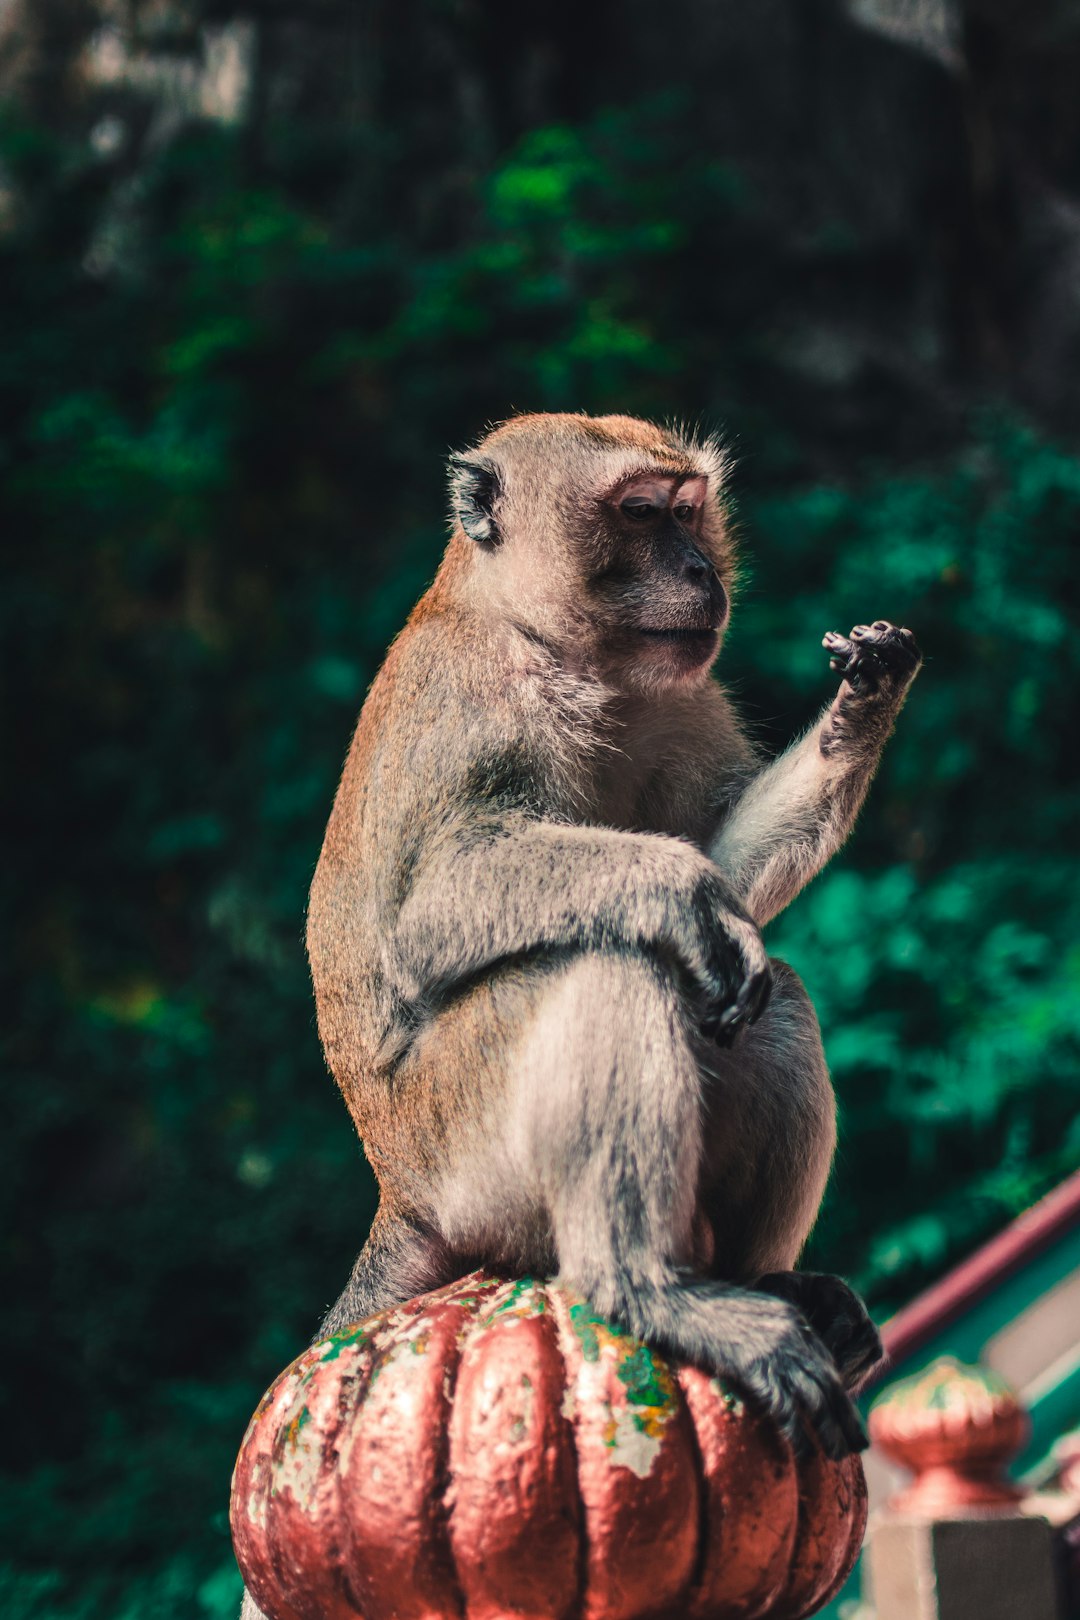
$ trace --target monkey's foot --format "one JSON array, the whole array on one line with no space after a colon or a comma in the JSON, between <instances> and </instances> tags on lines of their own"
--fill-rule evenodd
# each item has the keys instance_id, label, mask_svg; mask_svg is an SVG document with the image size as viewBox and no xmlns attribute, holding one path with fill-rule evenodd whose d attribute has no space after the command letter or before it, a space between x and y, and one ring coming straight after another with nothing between
<instances>
[{"instance_id":1,"label":"monkey's foot","mask_svg":"<svg viewBox=\"0 0 1080 1620\"><path fill-rule=\"evenodd\" d=\"M833 1357L845 1386L850 1391L857 1390L883 1358L883 1350L879 1334L863 1303L851 1288L838 1276L819 1273L780 1272L764 1275L754 1284L757 1289L787 1300L796 1307Z\"/></svg>"},{"instance_id":2,"label":"monkey's foot","mask_svg":"<svg viewBox=\"0 0 1080 1620\"><path fill-rule=\"evenodd\" d=\"M682 1275L676 1284L658 1286L650 1280L595 1277L584 1291L597 1309L658 1349L739 1385L765 1409L799 1456L809 1455L814 1435L827 1456L837 1459L866 1448L867 1442L858 1412L845 1389L835 1360L795 1303L759 1288L744 1289Z\"/></svg>"},{"instance_id":3,"label":"monkey's foot","mask_svg":"<svg viewBox=\"0 0 1080 1620\"><path fill-rule=\"evenodd\" d=\"M921 652L911 630L896 627L881 619L871 625L856 625L847 638L835 632L828 632L821 643L830 654L830 668L841 674L853 693L860 695L876 693L892 686L900 696L917 671L921 662Z\"/></svg>"},{"instance_id":4,"label":"monkey's foot","mask_svg":"<svg viewBox=\"0 0 1080 1620\"><path fill-rule=\"evenodd\" d=\"M718 1371L731 1373L763 1404L798 1455L807 1455L810 1445L808 1430L814 1434L825 1453L834 1458L864 1449L868 1444L859 1415L843 1385L835 1360L798 1309L777 1299L774 1308L786 1308L787 1313L776 1322L771 1333L760 1334L764 1321L754 1325L760 1329L730 1347L730 1364L718 1357ZM769 1296L756 1291L756 1298L762 1306Z\"/></svg>"}]
</instances>

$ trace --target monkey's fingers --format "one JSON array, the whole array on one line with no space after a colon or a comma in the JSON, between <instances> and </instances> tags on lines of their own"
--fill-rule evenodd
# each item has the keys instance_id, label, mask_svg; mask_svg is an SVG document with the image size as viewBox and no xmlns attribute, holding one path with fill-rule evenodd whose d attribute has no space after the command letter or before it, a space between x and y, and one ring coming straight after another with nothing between
<instances>
[{"instance_id":1,"label":"monkey's fingers","mask_svg":"<svg viewBox=\"0 0 1080 1620\"><path fill-rule=\"evenodd\" d=\"M742 1022L733 1006L720 1014L708 1014L701 1018L700 1023L701 1033L705 1038L725 1047L732 1044Z\"/></svg>"},{"instance_id":2,"label":"monkey's fingers","mask_svg":"<svg viewBox=\"0 0 1080 1620\"><path fill-rule=\"evenodd\" d=\"M756 1289L787 1299L794 1304L832 1357L845 1388L850 1391L858 1388L884 1356L879 1334L861 1299L842 1279L827 1273L769 1273L756 1281Z\"/></svg>"},{"instance_id":3,"label":"monkey's fingers","mask_svg":"<svg viewBox=\"0 0 1080 1620\"><path fill-rule=\"evenodd\" d=\"M814 1316L808 1316L812 1327L831 1355L845 1388L850 1392L857 1390L884 1357L880 1335L862 1306L856 1314L848 1315L842 1310L831 1318L818 1319Z\"/></svg>"},{"instance_id":4,"label":"monkey's fingers","mask_svg":"<svg viewBox=\"0 0 1080 1620\"><path fill-rule=\"evenodd\" d=\"M795 1397L803 1420L789 1436L795 1450L804 1454L810 1449L806 1425L813 1429L823 1450L831 1457L838 1460L849 1454L866 1450L869 1442L860 1414L830 1364L809 1358L805 1366L791 1374Z\"/></svg>"},{"instance_id":5,"label":"monkey's fingers","mask_svg":"<svg viewBox=\"0 0 1080 1620\"><path fill-rule=\"evenodd\" d=\"M855 627L851 633L852 640L857 640L864 649L870 652L889 670L914 672L923 658L917 640L911 631L905 627L897 627L885 620L877 620L872 625Z\"/></svg>"},{"instance_id":6,"label":"monkey's fingers","mask_svg":"<svg viewBox=\"0 0 1080 1620\"><path fill-rule=\"evenodd\" d=\"M702 1033L717 1044L724 1047L731 1046L741 1030L748 1021L745 1010L736 1004L732 1004L721 1013L707 1016L701 1022Z\"/></svg>"},{"instance_id":7,"label":"monkey's fingers","mask_svg":"<svg viewBox=\"0 0 1080 1620\"><path fill-rule=\"evenodd\" d=\"M770 967L748 974L739 990L734 1002L720 1013L702 1019L701 1028L706 1037L723 1046L730 1046L742 1028L757 1021L765 1011L771 994L773 978Z\"/></svg>"},{"instance_id":8,"label":"monkey's fingers","mask_svg":"<svg viewBox=\"0 0 1080 1620\"><path fill-rule=\"evenodd\" d=\"M830 667L834 672L844 673L857 650L852 641L836 632L829 631L822 639L822 645L830 654Z\"/></svg>"},{"instance_id":9,"label":"monkey's fingers","mask_svg":"<svg viewBox=\"0 0 1080 1620\"><path fill-rule=\"evenodd\" d=\"M788 1438L800 1460L809 1460L813 1453L811 1430L815 1433L822 1450L832 1459L838 1461L852 1454L857 1454L869 1448L869 1439L857 1409L845 1394L847 1410L838 1402L832 1404L826 1415L812 1425L804 1421Z\"/></svg>"},{"instance_id":10,"label":"monkey's fingers","mask_svg":"<svg viewBox=\"0 0 1080 1620\"><path fill-rule=\"evenodd\" d=\"M850 639L858 655L872 658L884 671L900 674L914 674L922 660L921 650L913 633L905 627L898 627L885 620L876 620L870 625L858 624L850 631Z\"/></svg>"},{"instance_id":11,"label":"monkey's fingers","mask_svg":"<svg viewBox=\"0 0 1080 1620\"><path fill-rule=\"evenodd\" d=\"M752 1024L756 1023L765 1012L770 1001L773 985L773 976L771 971L752 975L744 988L747 1010L747 1021Z\"/></svg>"},{"instance_id":12,"label":"monkey's fingers","mask_svg":"<svg viewBox=\"0 0 1080 1620\"><path fill-rule=\"evenodd\" d=\"M827 1455L837 1460L867 1448L868 1440L859 1414L842 1384L832 1359L816 1337L804 1324L800 1343L774 1355L743 1378L749 1390L761 1400L799 1457L813 1454L813 1435Z\"/></svg>"},{"instance_id":13,"label":"monkey's fingers","mask_svg":"<svg viewBox=\"0 0 1080 1620\"><path fill-rule=\"evenodd\" d=\"M866 1380L886 1359L880 1338L875 1332L873 1336L866 1335L844 1347L843 1352L836 1357L845 1388L856 1394Z\"/></svg>"}]
</instances>

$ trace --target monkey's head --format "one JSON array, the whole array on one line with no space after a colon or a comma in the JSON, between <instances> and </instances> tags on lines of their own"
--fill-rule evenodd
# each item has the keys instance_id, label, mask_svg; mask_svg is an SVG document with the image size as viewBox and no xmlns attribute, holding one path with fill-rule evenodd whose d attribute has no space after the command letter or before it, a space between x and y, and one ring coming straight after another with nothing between
<instances>
[{"instance_id":1,"label":"monkey's head","mask_svg":"<svg viewBox=\"0 0 1080 1620\"><path fill-rule=\"evenodd\" d=\"M699 443L632 417L539 414L517 417L495 428L475 449L451 458L454 573L467 596L558 652L569 665L590 668L615 687L646 692L705 679L727 623L733 562L721 498L726 459L714 440Z\"/></svg>"}]
</instances>

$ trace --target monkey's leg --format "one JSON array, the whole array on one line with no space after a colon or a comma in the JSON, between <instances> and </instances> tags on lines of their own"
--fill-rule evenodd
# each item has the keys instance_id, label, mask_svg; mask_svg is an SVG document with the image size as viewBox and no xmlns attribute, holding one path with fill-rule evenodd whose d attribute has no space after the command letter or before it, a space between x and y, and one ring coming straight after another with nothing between
<instances>
[{"instance_id":1,"label":"monkey's leg","mask_svg":"<svg viewBox=\"0 0 1080 1620\"><path fill-rule=\"evenodd\" d=\"M705 1129L705 1161L701 1180L700 1215L712 1266L720 1275L753 1281L754 1288L788 1300L800 1311L834 1358L846 1388L856 1389L881 1357L880 1338L861 1301L839 1277L791 1271L810 1232L823 1195L835 1141L835 1104L814 1009L796 973L785 963L773 959L774 994L759 1024L744 1033L731 1051L719 1051L709 1060L712 1073Z\"/></svg>"},{"instance_id":2,"label":"monkey's leg","mask_svg":"<svg viewBox=\"0 0 1080 1620\"><path fill-rule=\"evenodd\" d=\"M576 958L551 978L513 1062L511 1136L522 1172L532 1171L550 1216L561 1274L602 1310L648 1341L737 1381L763 1404L795 1445L802 1445L807 1420L832 1455L865 1445L859 1420L825 1350L789 1302L722 1283L695 1279L680 1270L692 1257L694 1215L702 1153L703 1076L699 1064L699 1045L677 981L658 961L612 953L589 953Z\"/></svg>"},{"instance_id":3,"label":"monkey's leg","mask_svg":"<svg viewBox=\"0 0 1080 1620\"><path fill-rule=\"evenodd\" d=\"M439 1240L416 1224L380 1209L375 1218L368 1238L355 1263L347 1285L322 1322L319 1338L406 1301L421 1293L455 1279L458 1273Z\"/></svg>"},{"instance_id":4,"label":"monkey's leg","mask_svg":"<svg viewBox=\"0 0 1080 1620\"><path fill-rule=\"evenodd\" d=\"M712 1047L702 1058L708 1077L705 1091L703 1163L698 1185L699 1213L707 1225L706 1266L715 1275L747 1284L763 1273L793 1269L816 1220L828 1179L836 1140L836 1107L815 1010L797 974L785 962L772 959L774 995L757 1025L743 1031L731 1048Z\"/></svg>"}]
</instances>

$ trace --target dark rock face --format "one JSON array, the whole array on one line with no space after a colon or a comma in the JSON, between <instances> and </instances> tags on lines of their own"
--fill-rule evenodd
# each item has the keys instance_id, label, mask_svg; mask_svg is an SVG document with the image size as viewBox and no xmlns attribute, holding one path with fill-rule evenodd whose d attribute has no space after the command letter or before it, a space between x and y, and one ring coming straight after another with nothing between
<instances>
[{"instance_id":1,"label":"dark rock face","mask_svg":"<svg viewBox=\"0 0 1080 1620\"><path fill-rule=\"evenodd\" d=\"M763 301L717 311L705 299L702 318L756 323L800 425L849 447L893 445L917 416L926 436L945 434L974 391L1004 392L1062 428L1080 413L1080 100L1080 17L1064 0L1020 7L1001 0L718 0L588 7L496 8L328 1L310 8L185 0L173 4L12 0L0 16L0 91L66 132L78 131L126 197L120 209L129 225L131 172L193 120L242 125L255 155L271 162L272 130L288 124L327 144L337 214L358 220L387 177L408 171L394 198L405 228L442 241L469 230L476 180L527 129L591 117L596 109L677 90L685 148L724 164L753 198L753 239L734 246L753 259ZM343 162L343 136L368 135L366 163Z\"/></svg>"}]
</instances>

